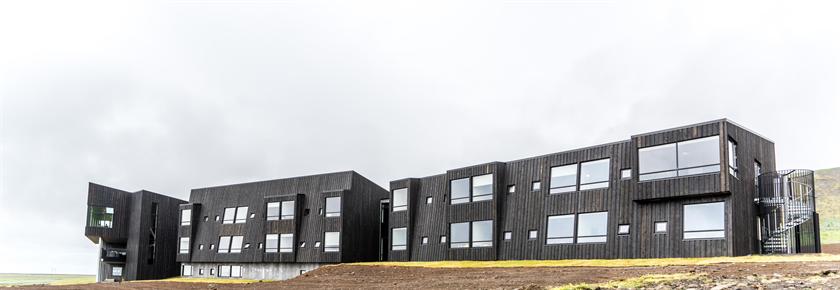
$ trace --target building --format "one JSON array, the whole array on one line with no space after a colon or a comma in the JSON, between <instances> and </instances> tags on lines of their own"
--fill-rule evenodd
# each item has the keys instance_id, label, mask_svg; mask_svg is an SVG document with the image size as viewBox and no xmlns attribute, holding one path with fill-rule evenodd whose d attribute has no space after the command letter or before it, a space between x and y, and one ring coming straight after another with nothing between
<instances>
[{"instance_id":1,"label":"building","mask_svg":"<svg viewBox=\"0 0 840 290\"><path fill-rule=\"evenodd\" d=\"M179 268L175 259L178 228L178 209L185 201L144 190L132 193L91 183L89 183L85 235L93 242L99 244L97 281L157 279L179 275Z\"/></svg>"},{"instance_id":2,"label":"building","mask_svg":"<svg viewBox=\"0 0 840 290\"><path fill-rule=\"evenodd\" d=\"M806 170L776 171L774 142L726 119L631 136L628 140L507 162L493 162L449 170L442 174L419 178L407 178L391 182L391 211L388 218L391 243L386 259L394 261L561 259L734 256L763 253L819 252L819 218L814 210L813 173Z\"/></svg>"},{"instance_id":3,"label":"building","mask_svg":"<svg viewBox=\"0 0 840 290\"><path fill-rule=\"evenodd\" d=\"M182 276L207 277L238 277L252 279L287 279L326 264L380 260L381 248L386 248L380 233L387 225L380 218L382 203L387 204L388 191L353 171L342 172L196 189L192 190L189 203L182 204L176 212L179 216L178 239L170 245L178 251L177 261L181 263Z\"/></svg>"}]
</instances>

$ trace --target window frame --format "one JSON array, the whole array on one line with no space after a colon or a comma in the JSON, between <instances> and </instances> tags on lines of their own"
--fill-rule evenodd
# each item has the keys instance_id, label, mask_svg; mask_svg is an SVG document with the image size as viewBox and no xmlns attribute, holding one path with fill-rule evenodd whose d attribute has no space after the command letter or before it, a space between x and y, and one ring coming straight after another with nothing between
<instances>
[{"instance_id":1,"label":"window frame","mask_svg":"<svg viewBox=\"0 0 840 290\"><path fill-rule=\"evenodd\" d=\"M279 234L266 234L265 238L264 251L266 253L278 253L279 251L279 245L280 241L279 238ZM273 241L274 246L272 248L272 243L269 241Z\"/></svg>"},{"instance_id":2,"label":"window frame","mask_svg":"<svg viewBox=\"0 0 840 290\"><path fill-rule=\"evenodd\" d=\"M578 191L591 190L598 189L609 188L611 171L611 158L607 157L608 158L604 158L582 162L579 163L578 176ZM587 182L585 183L583 182L584 176L584 166L592 166L595 164L604 163L602 162L606 162L606 179Z\"/></svg>"},{"instance_id":3,"label":"window frame","mask_svg":"<svg viewBox=\"0 0 840 290\"><path fill-rule=\"evenodd\" d=\"M229 253L241 253L244 243L244 236L231 236L231 244L229 248Z\"/></svg>"},{"instance_id":4,"label":"window frame","mask_svg":"<svg viewBox=\"0 0 840 290\"><path fill-rule=\"evenodd\" d=\"M408 189L409 188L405 187L403 188L399 188L392 191L392 198L394 201L391 211L394 212L402 211L406 211L408 207ZM400 204L397 204L397 194L403 195L405 197L402 199L404 202Z\"/></svg>"},{"instance_id":5,"label":"window frame","mask_svg":"<svg viewBox=\"0 0 840 290\"><path fill-rule=\"evenodd\" d=\"M470 248L484 248L493 246L495 230L493 224L494 226L494 221L492 219L488 220L474 221L470 222ZM489 232L486 239L477 240L476 236L478 236L476 228L476 224L479 224L483 226L488 226Z\"/></svg>"},{"instance_id":6,"label":"window frame","mask_svg":"<svg viewBox=\"0 0 840 290\"><path fill-rule=\"evenodd\" d=\"M562 165L550 167L549 174L550 175L549 182L549 194L558 194L565 193L574 192L578 190L579 177L580 170L577 162L570 164ZM574 181L570 184L563 184L559 185L555 184L554 179L562 176L555 176L555 170L560 171L568 168L573 169L573 177Z\"/></svg>"},{"instance_id":7,"label":"window frame","mask_svg":"<svg viewBox=\"0 0 840 290\"><path fill-rule=\"evenodd\" d=\"M573 244L575 240L576 226L576 221L575 214L566 214L564 215L553 215L547 216L546 221L546 236L545 243L546 245L569 244ZM571 231L568 236L562 235L555 236L551 234L552 219L557 220L563 221L568 220Z\"/></svg>"},{"instance_id":8,"label":"window frame","mask_svg":"<svg viewBox=\"0 0 840 290\"><path fill-rule=\"evenodd\" d=\"M668 221L655 221L654 224L654 234L667 234L669 229L668 228ZM659 225L664 225L664 229L663 230L659 230Z\"/></svg>"},{"instance_id":9,"label":"window frame","mask_svg":"<svg viewBox=\"0 0 840 290\"><path fill-rule=\"evenodd\" d=\"M185 265L182 265L181 274L181 276L192 276L192 265L187 264L183 264Z\"/></svg>"},{"instance_id":10,"label":"window frame","mask_svg":"<svg viewBox=\"0 0 840 290\"><path fill-rule=\"evenodd\" d=\"M277 202L270 202L266 203L266 220L269 221L275 221L280 220L281 211L282 211L281 207L281 203L279 201ZM274 214L273 211L277 211ZM277 210L272 210L272 209L276 209Z\"/></svg>"},{"instance_id":11,"label":"window frame","mask_svg":"<svg viewBox=\"0 0 840 290\"><path fill-rule=\"evenodd\" d=\"M236 207L225 207L223 211L222 219L222 223L225 224L234 224L236 219Z\"/></svg>"},{"instance_id":12,"label":"window frame","mask_svg":"<svg viewBox=\"0 0 840 290\"><path fill-rule=\"evenodd\" d=\"M449 236L452 236L454 238L449 239L449 248L457 249L464 248L469 248L470 244L470 240L471 230L470 222L460 222L458 223L450 223L449 231ZM456 237L454 229L457 225L458 229L459 236L463 234L460 234L463 227L467 227L465 229L466 235L466 239L462 240L458 239L456 241Z\"/></svg>"},{"instance_id":13,"label":"window frame","mask_svg":"<svg viewBox=\"0 0 840 290\"><path fill-rule=\"evenodd\" d=\"M391 251L402 251L407 250L408 234L406 227L399 227L397 228L391 228ZM396 238L398 232L400 232L402 237L401 241L398 242Z\"/></svg>"},{"instance_id":14,"label":"window frame","mask_svg":"<svg viewBox=\"0 0 840 290\"><path fill-rule=\"evenodd\" d=\"M280 220L294 220L296 215L296 201L294 200L289 200L285 201L281 201L280 204ZM290 212L286 213L287 206L287 204Z\"/></svg>"},{"instance_id":15,"label":"window frame","mask_svg":"<svg viewBox=\"0 0 840 290\"><path fill-rule=\"evenodd\" d=\"M575 232L575 242L578 244L605 243L607 242L607 236L609 232L609 211L601 211L599 212L595 212L581 213L577 214L577 220ZM587 235L585 236L581 235L582 224L584 220L583 216L584 217L597 216L603 216L602 226L599 228L603 230L603 234L591 235ZM586 240L581 242L581 239Z\"/></svg>"},{"instance_id":16,"label":"window frame","mask_svg":"<svg viewBox=\"0 0 840 290\"><path fill-rule=\"evenodd\" d=\"M113 228L115 209L112 207L107 206L89 205L88 208L88 220L87 227L109 228ZM94 209L101 209L101 211L94 212Z\"/></svg>"},{"instance_id":17,"label":"window frame","mask_svg":"<svg viewBox=\"0 0 840 290\"><path fill-rule=\"evenodd\" d=\"M449 205L468 203L486 201L490 201L494 199L496 182L495 179L495 173L489 173L454 179L449 181L449 192L450 198ZM452 185L456 182L458 182L460 187L462 182L466 181L466 196L456 198L452 190L456 187ZM476 189L480 186L489 186L489 192L476 195ZM489 180L489 184L476 185L476 179L485 179L485 178Z\"/></svg>"},{"instance_id":18,"label":"window frame","mask_svg":"<svg viewBox=\"0 0 840 290\"><path fill-rule=\"evenodd\" d=\"M332 232L324 232L324 246L323 248L324 252L338 252L340 251L341 241L341 232L334 231ZM336 238L336 242L334 245L330 244L329 245L328 235L332 235Z\"/></svg>"},{"instance_id":19,"label":"window frame","mask_svg":"<svg viewBox=\"0 0 840 290\"><path fill-rule=\"evenodd\" d=\"M739 170L738 171L739 163L737 151L738 143L731 137L727 137L728 155L728 170L731 175L737 178Z\"/></svg>"},{"instance_id":20,"label":"window frame","mask_svg":"<svg viewBox=\"0 0 840 290\"><path fill-rule=\"evenodd\" d=\"M189 254L190 252L190 237L180 237L179 240L179 254ZM186 243L186 247L184 246Z\"/></svg>"},{"instance_id":21,"label":"window frame","mask_svg":"<svg viewBox=\"0 0 840 290\"><path fill-rule=\"evenodd\" d=\"M182 209L181 212L181 218L180 225L183 226L189 226L191 223L192 209Z\"/></svg>"},{"instance_id":22,"label":"window frame","mask_svg":"<svg viewBox=\"0 0 840 290\"><path fill-rule=\"evenodd\" d=\"M717 201L715 202L691 203L683 204L682 221L683 219L682 236L683 240L721 240L726 238L726 205L725 201ZM720 228L697 229L687 230L687 229L695 227L691 227L686 223L690 220L686 218L688 216L687 212L690 207L713 206L720 205ZM706 234L718 234L720 235L708 236L703 236L704 232ZM693 237L687 237L687 234L691 235Z\"/></svg>"},{"instance_id":23,"label":"window frame","mask_svg":"<svg viewBox=\"0 0 840 290\"><path fill-rule=\"evenodd\" d=\"M237 224L247 223L248 213L248 206L238 206L240 207L236 207L236 211L234 223Z\"/></svg>"},{"instance_id":24,"label":"window frame","mask_svg":"<svg viewBox=\"0 0 840 290\"><path fill-rule=\"evenodd\" d=\"M340 196L333 196L329 197L325 197L324 216L327 217L340 217L342 213L342 197ZM332 209L333 211L330 210L330 200L336 200L337 198L338 202L337 209Z\"/></svg>"},{"instance_id":25,"label":"window frame","mask_svg":"<svg viewBox=\"0 0 840 290\"><path fill-rule=\"evenodd\" d=\"M278 252L281 253L293 253L295 248L295 244L294 235L293 233L283 233L278 235ZM284 241L288 241L288 243L287 247L284 246Z\"/></svg>"},{"instance_id":26,"label":"window frame","mask_svg":"<svg viewBox=\"0 0 840 290\"><path fill-rule=\"evenodd\" d=\"M617 235L622 236L629 235L630 233L631 225L629 224L619 224L617 230ZM626 229L626 231L621 230L623 229Z\"/></svg>"},{"instance_id":27,"label":"window frame","mask_svg":"<svg viewBox=\"0 0 840 290\"><path fill-rule=\"evenodd\" d=\"M709 136L701 137L675 142L639 148L636 151L639 163L639 182L643 182L690 176L713 174L719 173L722 160L720 151L721 147L720 143L721 137L720 135ZM717 163L710 163L683 167L680 163L680 144L700 142L701 140L716 138ZM656 148L665 147L673 145L674 167L667 169L643 172L641 168L641 153L654 150ZM683 173L684 171L709 169L713 168L716 166L715 170L709 171Z\"/></svg>"}]
</instances>

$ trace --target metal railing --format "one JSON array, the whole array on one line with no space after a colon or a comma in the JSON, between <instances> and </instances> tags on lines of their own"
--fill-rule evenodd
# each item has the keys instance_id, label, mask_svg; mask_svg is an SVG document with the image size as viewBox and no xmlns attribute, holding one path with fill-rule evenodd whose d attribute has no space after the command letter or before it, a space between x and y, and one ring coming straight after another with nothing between
<instances>
[{"instance_id":1,"label":"metal railing","mask_svg":"<svg viewBox=\"0 0 840 290\"><path fill-rule=\"evenodd\" d=\"M814 192L814 178L813 171L800 169L764 173L758 176L758 201L760 208L761 247L763 253L796 253L793 231L795 227L812 219L815 211Z\"/></svg>"}]
</instances>

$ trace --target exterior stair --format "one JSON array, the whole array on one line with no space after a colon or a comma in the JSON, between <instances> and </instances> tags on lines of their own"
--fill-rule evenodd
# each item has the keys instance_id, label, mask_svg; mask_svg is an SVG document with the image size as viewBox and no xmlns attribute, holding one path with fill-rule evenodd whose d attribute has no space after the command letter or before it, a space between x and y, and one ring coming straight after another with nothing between
<instances>
[{"instance_id":1,"label":"exterior stair","mask_svg":"<svg viewBox=\"0 0 840 290\"><path fill-rule=\"evenodd\" d=\"M795 235L794 231L796 227L813 219L815 210L814 197L813 172L809 170L786 170L777 172L769 172L760 175L757 181L759 195L758 202L760 210L761 244L762 253L769 254L789 254L797 252L795 244Z\"/></svg>"}]
</instances>

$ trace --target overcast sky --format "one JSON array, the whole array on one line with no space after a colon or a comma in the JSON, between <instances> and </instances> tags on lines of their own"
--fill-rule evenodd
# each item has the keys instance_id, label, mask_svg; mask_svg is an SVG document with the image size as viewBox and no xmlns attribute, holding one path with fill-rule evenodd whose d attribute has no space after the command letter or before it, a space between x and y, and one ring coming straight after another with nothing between
<instances>
[{"instance_id":1,"label":"overcast sky","mask_svg":"<svg viewBox=\"0 0 840 290\"><path fill-rule=\"evenodd\" d=\"M148 190L186 199L191 188L353 169L385 187L391 179L439 174L450 168L492 161L504 161L625 139L634 134L726 117L774 140L779 168L818 168L840 167L840 18L836 4L798 1L768 7L769 1L746 2L672 1L658 3L619 1L380 1L185 1L154 4L150 1L48 2L19 0L0 3L0 272L95 273L97 247L83 236L88 181L131 191Z\"/></svg>"}]
</instances>

